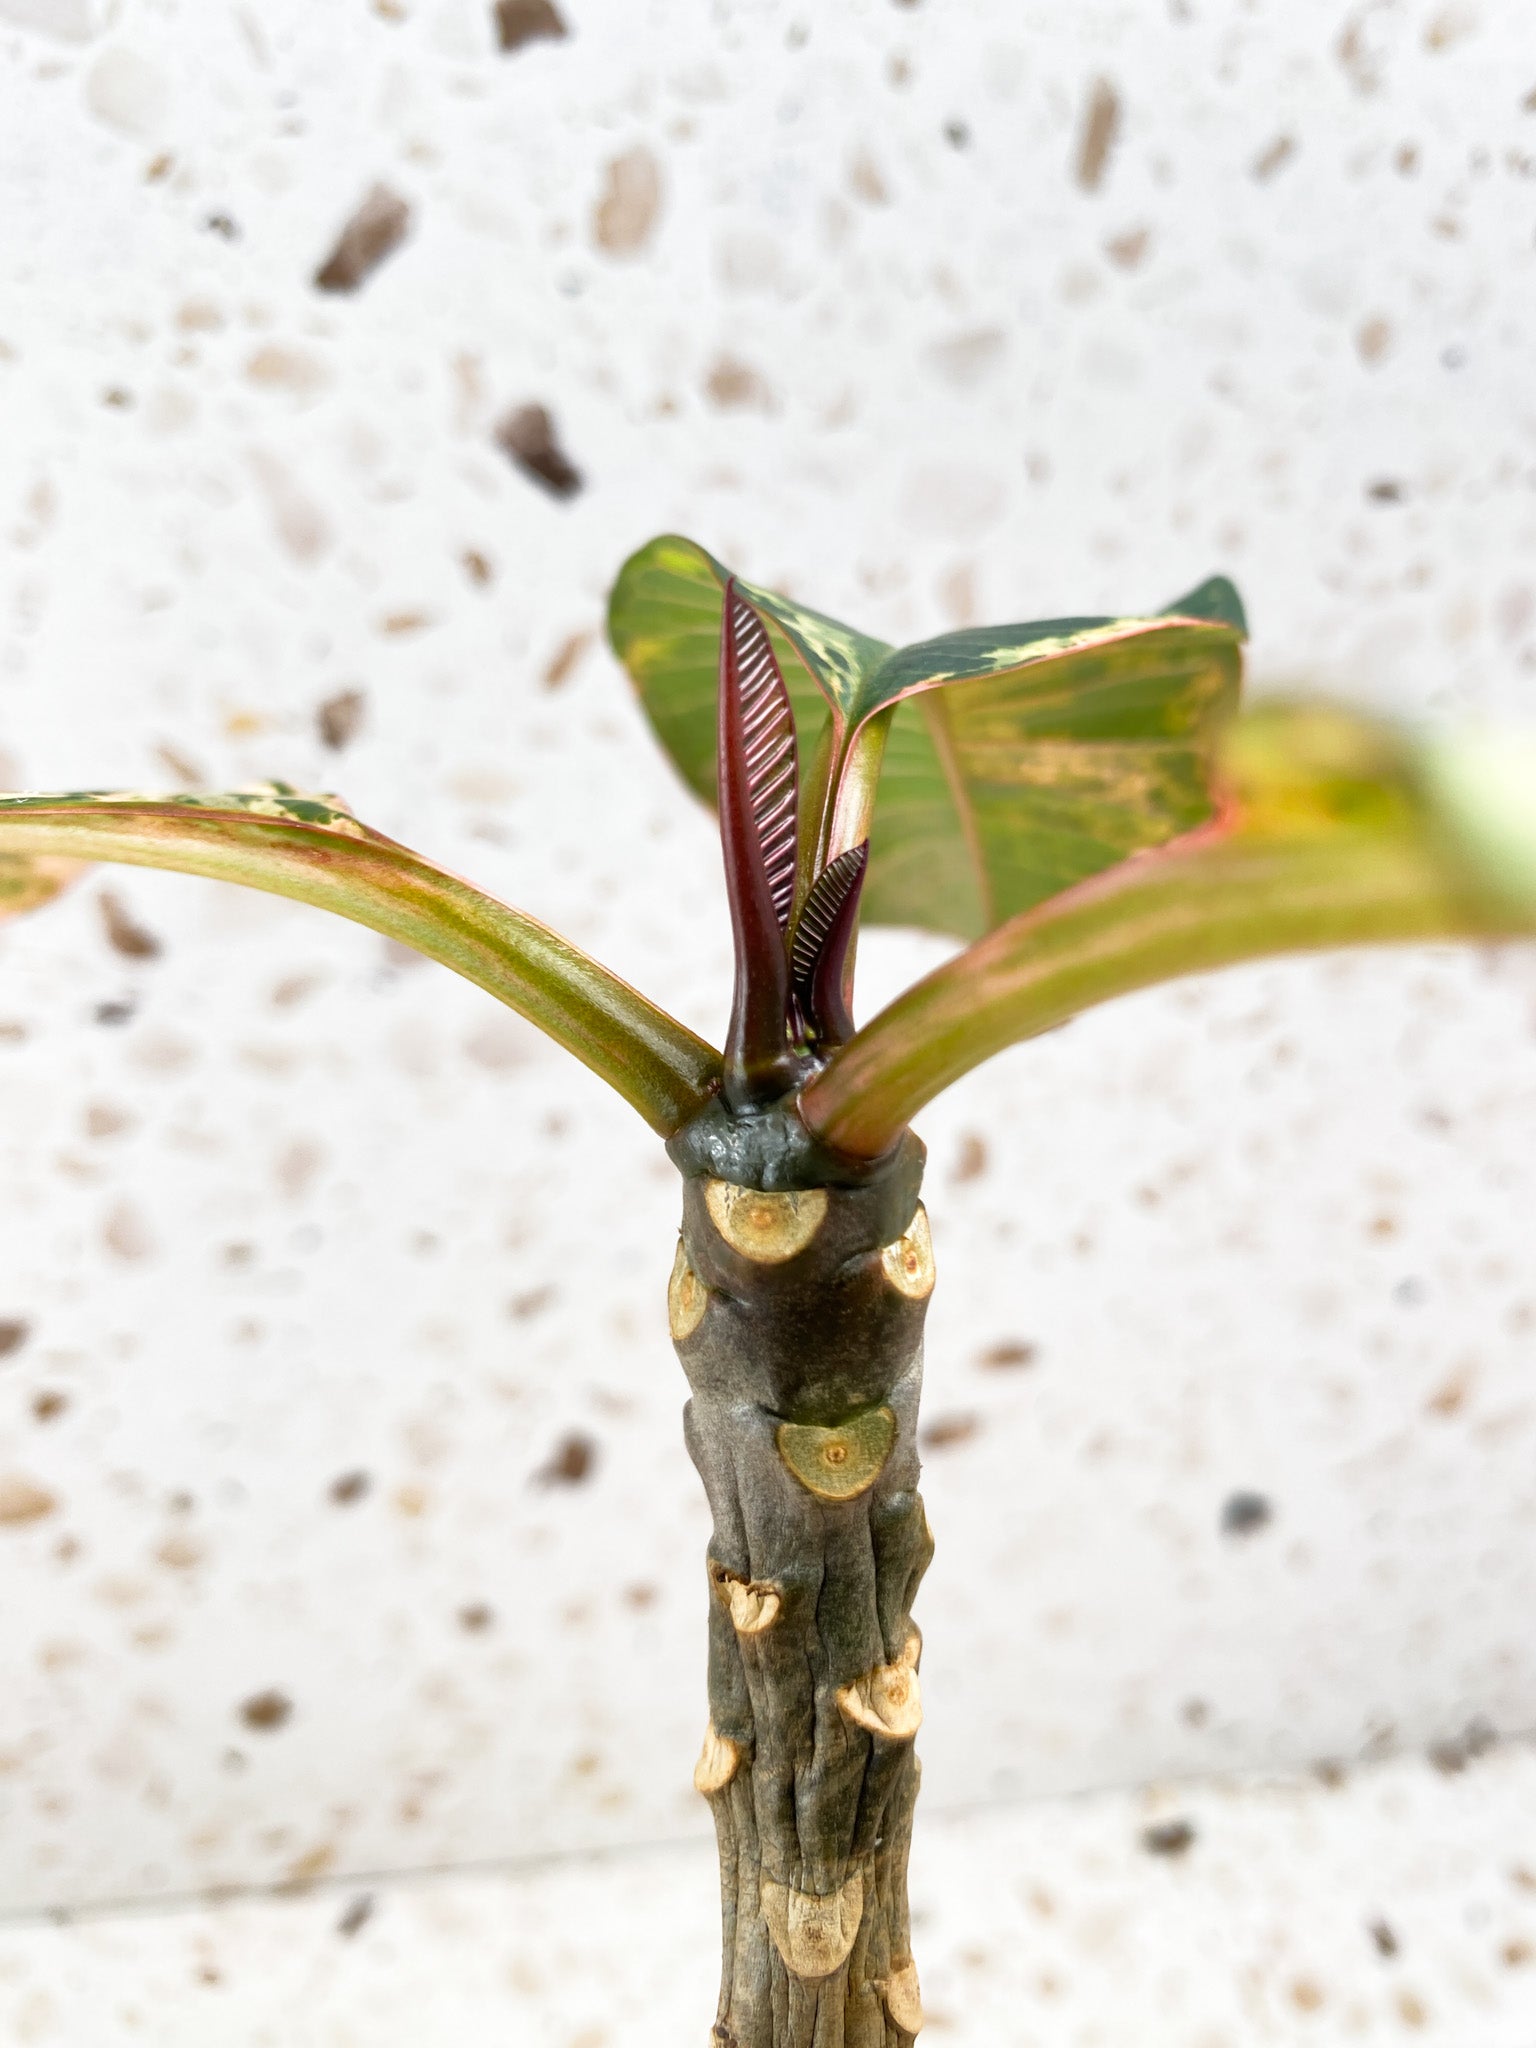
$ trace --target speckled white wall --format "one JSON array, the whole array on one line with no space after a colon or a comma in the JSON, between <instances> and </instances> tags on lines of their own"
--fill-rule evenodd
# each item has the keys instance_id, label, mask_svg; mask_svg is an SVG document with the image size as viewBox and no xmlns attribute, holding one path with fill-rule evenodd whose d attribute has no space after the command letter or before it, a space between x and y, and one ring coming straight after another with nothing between
<instances>
[{"instance_id":1,"label":"speckled white wall","mask_svg":"<svg viewBox=\"0 0 1536 2048\"><path fill-rule=\"evenodd\" d=\"M559 0L571 33L501 51L486 0L0 0L0 779L20 787L225 785L267 776L343 790L362 815L551 920L716 1036L728 979L713 830L678 794L599 638L604 589L628 547L665 526L892 639L974 619L1150 605L1223 566L1249 596L1259 686L1301 678L1424 715L1529 712L1536 659L1536 49L1526 0L909 0ZM198 883L121 871L0 941L0 1904L69 1902L696 1833L705 1514L677 1435L682 1392L660 1308L678 1200L670 1169L632 1113L479 993L312 912ZM928 1492L941 1550L923 1597L929 1802L1359 1753L1536 1724L1535 964L1513 952L1291 963L1139 998L996 1062L925 1118L941 1285L931 1317ZM407 238L351 296L312 285L342 225L377 182L410 206ZM583 487L559 499L510 461L497 426L540 404ZM881 934L865 945L866 1008L942 949Z\"/></svg>"}]
</instances>

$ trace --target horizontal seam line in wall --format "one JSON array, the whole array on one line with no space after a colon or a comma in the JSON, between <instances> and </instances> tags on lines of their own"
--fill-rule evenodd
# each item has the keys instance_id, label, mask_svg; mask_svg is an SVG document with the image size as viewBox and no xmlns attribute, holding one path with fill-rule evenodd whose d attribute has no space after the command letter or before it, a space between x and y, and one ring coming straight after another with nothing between
<instances>
[{"instance_id":1,"label":"horizontal seam line in wall","mask_svg":"<svg viewBox=\"0 0 1536 2048\"><path fill-rule=\"evenodd\" d=\"M0 1931L29 1927L68 1927L81 1922L167 1916L241 1905L352 1895L373 1888L402 1888L472 1878L517 1880L582 1866L597 1868L660 1855L674 1856L713 1851L713 1838L702 1832L605 1847L552 1851L535 1856L474 1859L437 1864L374 1868L293 1882L233 1883L143 1897L110 1897L67 1906L35 1906L0 1913ZM1198 1773L1092 1786L1061 1794L974 1799L918 1808L917 1827L985 1815L1062 1807L1147 1790L1154 1783L1159 1790L1283 1792L1312 1782L1320 1765L1337 1759L1319 1759L1317 1765L1226 1773ZM1503 1734L1465 1765L1471 1775L1485 1757L1536 1748L1536 1727ZM1377 1757L1359 1758L1342 1766L1347 1776L1368 1774L1396 1763L1425 1760L1425 1751L1405 1747Z\"/></svg>"}]
</instances>

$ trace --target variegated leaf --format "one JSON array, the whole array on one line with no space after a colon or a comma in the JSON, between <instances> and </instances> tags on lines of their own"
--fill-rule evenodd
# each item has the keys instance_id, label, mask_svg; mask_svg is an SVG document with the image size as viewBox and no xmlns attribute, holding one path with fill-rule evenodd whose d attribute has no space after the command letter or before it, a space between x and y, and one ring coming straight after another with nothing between
<instances>
[{"instance_id":1,"label":"variegated leaf","mask_svg":"<svg viewBox=\"0 0 1536 2048\"><path fill-rule=\"evenodd\" d=\"M1414 739L1392 725L1328 705L1270 706L1237 722L1222 749L1219 817L1170 846L1145 853L1011 918L921 981L866 1025L801 1092L804 1122L824 1141L857 1155L879 1155L932 1096L1005 1046L1051 1028L1093 1005L1158 981L1266 955L1364 943L1536 935L1536 743Z\"/></svg>"},{"instance_id":2,"label":"variegated leaf","mask_svg":"<svg viewBox=\"0 0 1536 2048\"><path fill-rule=\"evenodd\" d=\"M659 1130L669 1135L701 1107L720 1077L720 1056L669 1016L551 930L355 820L337 798L308 797L276 784L228 794L154 798L123 791L0 797L0 860L40 863L110 861L168 869L244 884L322 907L379 931L456 970L525 1016L610 1082Z\"/></svg>"},{"instance_id":3,"label":"variegated leaf","mask_svg":"<svg viewBox=\"0 0 1536 2048\"><path fill-rule=\"evenodd\" d=\"M969 937L1146 846L1161 844L1209 815L1208 773L1216 733L1235 705L1240 679L1243 610L1231 583L1216 577L1159 615L1069 619L960 632L897 650L753 586L742 586L765 615L784 658L804 756L815 737L817 766L802 803L800 894L829 860L867 836L872 846L862 915L877 922L920 925ZM727 571L696 545L668 535L630 558L614 591L609 627L658 735L697 792L713 795L705 762L714 709L709 672Z\"/></svg>"}]
</instances>

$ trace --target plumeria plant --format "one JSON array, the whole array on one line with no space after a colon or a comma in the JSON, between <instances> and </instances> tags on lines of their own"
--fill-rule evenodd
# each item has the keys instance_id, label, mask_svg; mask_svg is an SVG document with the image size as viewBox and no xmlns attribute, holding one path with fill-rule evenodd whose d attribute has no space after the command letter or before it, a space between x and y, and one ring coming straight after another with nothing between
<instances>
[{"instance_id":1,"label":"plumeria plant","mask_svg":"<svg viewBox=\"0 0 1536 2048\"><path fill-rule=\"evenodd\" d=\"M1363 943L1536 934L1536 746L1524 740L1419 736L1337 705L1291 701L1238 713L1245 617L1232 584L1216 577L1159 613L962 630L899 650L731 574L697 544L664 535L626 562L611 597L609 632L655 731L690 790L718 810L735 946L735 988L721 1053L555 933L356 820L338 799L283 788L171 797L100 793L0 798L0 910L45 904L83 863L115 860L235 881L336 911L453 968L529 1019L608 1081L663 1138L683 1181L683 1220L667 1294L671 1335L691 1389L685 1432L714 1516L707 1568L709 1722L694 1781L713 1809L720 1850L724 1954L716 2048L908 2048L923 2022L906 1905L922 1651L912 1603L932 1551L915 1450L925 1312L936 1277L912 1118L943 1088L1005 1047L1147 984L1270 954ZM929 928L969 943L861 1027L854 1023L854 956L860 920Z\"/></svg>"}]
</instances>

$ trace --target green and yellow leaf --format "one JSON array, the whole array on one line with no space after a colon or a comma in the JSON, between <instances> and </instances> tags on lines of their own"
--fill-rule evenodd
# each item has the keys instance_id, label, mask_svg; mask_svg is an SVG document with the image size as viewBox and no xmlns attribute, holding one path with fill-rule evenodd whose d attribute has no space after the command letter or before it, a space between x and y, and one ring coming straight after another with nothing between
<instances>
[{"instance_id":1,"label":"green and yellow leaf","mask_svg":"<svg viewBox=\"0 0 1536 2048\"><path fill-rule=\"evenodd\" d=\"M878 922L917 925L969 937L1140 849L1177 836L1209 815L1209 774L1214 738L1237 700L1244 624L1236 591L1218 577L1158 616L1075 618L960 632L898 650L754 585L742 586L767 617L793 698L803 762L816 759L802 818L802 880L867 835L872 843L863 915ZM610 609L610 634L660 739L694 792L712 802L716 674L724 568L695 543L667 535L640 550L621 571Z\"/></svg>"},{"instance_id":2,"label":"green and yellow leaf","mask_svg":"<svg viewBox=\"0 0 1536 2048\"><path fill-rule=\"evenodd\" d=\"M820 1139L859 1157L879 1155L926 1101L993 1054L1115 996L1190 973L1271 955L1369 943L1518 937L1536 934L1536 744L1528 739L1415 739L1396 726L1331 705L1269 706L1235 723L1223 746L1218 777L1221 812L1210 824L1159 850L1145 852L1011 918L911 988L858 1032L801 1094L801 1115Z\"/></svg>"},{"instance_id":3,"label":"green and yellow leaf","mask_svg":"<svg viewBox=\"0 0 1536 2048\"><path fill-rule=\"evenodd\" d=\"M560 935L357 821L336 798L305 796L277 784L220 795L149 797L124 791L0 797L0 875L30 873L33 903L45 901L44 884L64 864L109 861L167 869L240 883L324 908L383 933L450 967L529 1019L614 1086L658 1130L668 1136L701 1108L720 1078L718 1053Z\"/></svg>"},{"instance_id":4,"label":"green and yellow leaf","mask_svg":"<svg viewBox=\"0 0 1536 2048\"><path fill-rule=\"evenodd\" d=\"M896 702L874 820L867 916L971 937L1137 852L1186 832L1210 815L1210 773L1217 734L1236 706L1241 677L1241 631L1235 625L1188 615L1113 620L1066 620L958 633L902 650L885 663L870 686Z\"/></svg>"}]
</instances>

